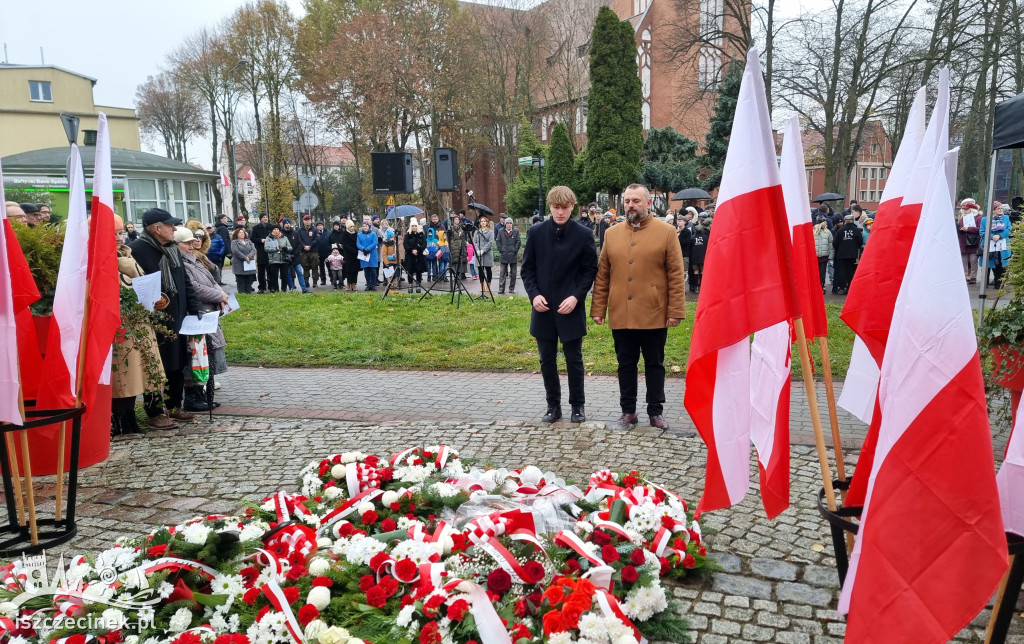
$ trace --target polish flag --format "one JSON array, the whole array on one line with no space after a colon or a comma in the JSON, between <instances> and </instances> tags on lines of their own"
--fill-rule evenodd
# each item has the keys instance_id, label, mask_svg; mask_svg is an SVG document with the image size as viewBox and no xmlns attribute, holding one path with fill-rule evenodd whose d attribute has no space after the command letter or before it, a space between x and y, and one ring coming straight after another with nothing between
<instances>
[{"instance_id":1,"label":"polish flag","mask_svg":"<svg viewBox=\"0 0 1024 644\"><path fill-rule=\"evenodd\" d=\"M868 245L864 249L840 317L856 334L850 365L838 404L866 423L870 423L873 414L878 383L878 371L883 355L893 309L910 251L919 211L900 214L909 179L921 147L925 132L926 88L922 86L917 92L911 106L902 140L888 177L874 221Z\"/></svg>"},{"instance_id":2,"label":"polish flag","mask_svg":"<svg viewBox=\"0 0 1024 644\"><path fill-rule=\"evenodd\" d=\"M85 182L79 148L73 144L71 148L69 188L69 206L60 266L55 291L53 309L37 406L43 409L69 408L74 406L79 390L77 380L80 345L85 314L89 252L89 232L85 200Z\"/></svg>"},{"instance_id":3,"label":"polish flag","mask_svg":"<svg viewBox=\"0 0 1024 644\"><path fill-rule=\"evenodd\" d=\"M231 186L230 185L230 181L229 177L227 173L222 171L221 175L222 185L222 186L227 187Z\"/></svg>"},{"instance_id":4,"label":"polish flag","mask_svg":"<svg viewBox=\"0 0 1024 644\"><path fill-rule=\"evenodd\" d=\"M932 155L935 162L925 195L920 221L895 306L882 364L878 395L881 423L860 528L839 602L838 612L847 614L846 643L877 642L947 642L982 610L1008 567L1006 543L996 483L985 393L970 303L955 230L950 226L958 151Z\"/></svg>"},{"instance_id":5,"label":"polish flag","mask_svg":"<svg viewBox=\"0 0 1024 644\"><path fill-rule=\"evenodd\" d=\"M1011 433L1007 446L1004 461L997 475L997 481L1003 518L1006 531L1024 536L1024 429L1021 428L1024 405L1018 405L1015 425Z\"/></svg>"},{"instance_id":6,"label":"polish flag","mask_svg":"<svg viewBox=\"0 0 1024 644\"><path fill-rule=\"evenodd\" d=\"M89 236L88 295L89 324L86 336L86 349L82 372L83 378L81 385L82 400L87 406L92 404L97 384L110 384L112 348L116 332L121 327L120 308L120 292L115 235L110 143L106 114L100 113L97 134L91 214Z\"/></svg>"},{"instance_id":7,"label":"polish flag","mask_svg":"<svg viewBox=\"0 0 1024 644\"><path fill-rule=\"evenodd\" d=\"M0 359L0 421L20 425L24 422L21 413L21 400L24 395L21 376L21 371L33 365L21 365L23 327L26 322L33 332L30 339L35 341L34 326L28 306L39 299L39 293L4 207L0 212L0 309L0 345L7 348ZM0 168L0 205L5 202L2 173ZM34 353L35 361L39 360L38 347L29 346L28 356Z\"/></svg>"},{"instance_id":8,"label":"polish flag","mask_svg":"<svg viewBox=\"0 0 1024 644\"><path fill-rule=\"evenodd\" d=\"M924 198L934 165L948 151L949 113L949 68L943 68L939 73L936 102L913 163L910 167L903 185L901 205L895 217L890 216L883 242L877 249L884 255L874 255L864 279L869 280L862 283L857 303L871 302L871 306L851 310L851 320L846 319L846 306L841 317L856 331L880 369L891 326L898 294L920 221ZM873 410L869 427L859 456L856 471L863 473L852 477L849 490L844 498L844 504L850 506L863 506L868 482L864 474L870 472L879 436L881 413L879 401L875 395L872 405Z\"/></svg>"},{"instance_id":9,"label":"polish flag","mask_svg":"<svg viewBox=\"0 0 1024 644\"><path fill-rule=\"evenodd\" d=\"M247 175L249 182L255 184L257 181L256 175L254 173L252 169L248 169Z\"/></svg>"},{"instance_id":10,"label":"polish flag","mask_svg":"<svg viewBox=\"0 0 1024 644\"><path fill-rule=\"evenodd\" d=\"M790 236L764 86L757 50L748 53L720 188L715 230L709 241L687 369L684 403L708 447L705 491L697 509L702 512L731 506L744 498L749 484L749 448L752 437L758 445L763 501L770 517L788 506L788 449L779 448L788 444L788 404L783 406L777 384L784 370L788 380L788 359L774 352L762 355L760 347L780 347L776 336L789 338L788 321L800 314L792 279ZM750 335L763 329L772 336L754 348L755 357L752 363ZM751 431L755 421L760 429Z\"/></svg>"}]
</instances>

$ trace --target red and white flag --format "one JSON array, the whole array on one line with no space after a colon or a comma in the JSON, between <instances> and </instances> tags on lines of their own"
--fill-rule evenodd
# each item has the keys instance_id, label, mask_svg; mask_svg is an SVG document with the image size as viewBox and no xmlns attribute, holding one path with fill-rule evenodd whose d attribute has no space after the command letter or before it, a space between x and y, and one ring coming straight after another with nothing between
<instances>
[{"instance_id":1,"label":"red and white flag","mask_svg":"<svg viewBox=\"0 0 1024 644\"><path fill-rule=\"evenodd\" d=\"M921 87L917 92L911 106L901 142L889 174L873 224L869 243L864 249L840 317L856 334L851 360L838 404L866 423L870 423L874 411L878 382L878 374L894 306L909 254L917 215L901 216L900 211L911 173L923 141L926 125L926 87Z\"/></svg>"},{"instance_id":2,"label":"red and white flag","mask_svg":"<svg viewBox=\"0 0 1024 644\"><path fill-rule=\"evenodd\" d=\"M957 236L948 219L953 209L957 151L936 154L915 238L897 299L882 364L878 396L881 415L880 430L859 531L839 603L839 612L848 614L845 642L946 642L968 624L985 605L1007 568L1007 551L995 477L986 400L968 290L963 275Z\"/></svg>"},{"instance_id":3,"label":"red and white flag","mask_svg":"<svg viewBox=\"0 0 1024 644\"><path fill-rule=\"evenodd\" d=\"M758 355L752 368L750 335L774 327L773 333L789 338L788 321L800 314L792 282L790 237L763 80L756 49L747 55L716 211L714 229L709 241L687 369L684 403L708 447L705 490L698 507L698 513L730 506L742 500L749 486L749 460L752 420L757 413L761 430L755 433L759 451L763 502L770 517L788 507L788 449L779 449L780 444L788 444L788 405L779 406L780 395L775 385L754 377L753 368L767 370L776 384L782 369L788 370L787 360L774 353Z\"/></svg>"},{"instance_id":4,"label":"red and white flag","mask_svg":"<svg viewBox=\"0 0 1024 644\"><path fill-rule=\"evenodd\" d=\"M88 292L89 322L86 337L86 349L83 367L82 399L88 407L92 402L97 384L110 384L112 348L115 335L121 324L120 313L120 290L117 263L117 250L115 236L110 140L106 115L100 112L97 133L89 240Z\"/></svg>"},{"instance_id":5,"label":"red and white flag","mask_svg":"<svg viewBox=\"0 0 1024 644\"><path fill-rule=\"evenodd\" d=\"M227 187L231 186L230 185L230 181L229 177L227 173L222 171L221 176L222 186Z\"/></svg>"},{"instance_id":6,"label":"red and white flag","mask_svg":"<svg viewBox=\"0 0 1024 644\"><path fill-rule=\"evenodd\" d=\"M855 331L880 369L900 288L919 224L924 198L935 161L948 151L949 113L949 68L943 68L939 73L936 102L912 164L908 168L902 183L902 197L898 213L886 218L880 244L873 249L865 273L854 279L862 279L852 305L849 297L841 317ZM880 411L877 396L872 396L870 423L858 460L857 472L870 472L879 435ZM850 506L863 506L868 482L863 473L852 478L843 503ZM852 386L865 388L873 384L867 380ZM870 373L870 368L858 366L863 373ZM874 229L869 247L875 244ZM844 384L844 390L851 385Z\"/></svg>"},{"instance_id":7,"label":"red and white flag","mask_svg":"<svg viewBox=\"0 0 1024 644\"><path fill-rule=\"evenodd\" d=\"M69 187L69 204L60 266L56 283L52 316L43 368L43 373L37 405L44 409L68 408L74 406L79 389L77 383L79 352L85 313L89 251L89 234L85 198L85 182L80 152L75 144L71 148Z\"/></svg>"},{"instance_id":8,"label":"red and white flag","mask_svg":"<svg viewBox=\"0 0 1024 644\"><path fill-rule=\"evenodd\" d=\"M34 368L39 359L38 348L29 344L25 358L34 357L34 363L20 364L26 340L35 341L34 326L28 306L40 298L32 275L4 209L0 211L0 302L0 345L6 348L0 360L0 422L22 425L21 400L24 395L21 373L25 368ZM2 173L0 168L0 205L5 202ZM31 337L26 337L25 328L31 328Z\"/></svg>"},{"instance_id":9,"label":"red and white flag","mask_svg":"<svg viewBox=\"0 0 1024 644\"><path fill-rule=\"evenodd\" d=\"M1003 518L1006 531L1024 536L1024 429L1021 429L1024 402L1017 408L1016 421L1009 438L1003 463L997 475L997 481Z\"/></svg>"},{"instance_id":10,"label":"red and white flag","mask_svg":"<svg viewBox=\"0 0 1024 644\"><path fill-rule=\"evenodd\" d=\"M247 173L247 177L249 182L255 184L257 181L256 175L252 169L249 169Z\"/></svg>"}]
</instances>

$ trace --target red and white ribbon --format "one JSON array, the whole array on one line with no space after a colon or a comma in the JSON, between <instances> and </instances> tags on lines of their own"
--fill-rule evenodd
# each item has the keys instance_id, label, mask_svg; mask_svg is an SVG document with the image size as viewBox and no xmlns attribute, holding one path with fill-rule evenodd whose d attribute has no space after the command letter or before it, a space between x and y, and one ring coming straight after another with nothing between
<instances>
[{"instance_id":1,"label":"red and white ribbon","mask_svg":"<svg viewBox=\"0 0 1024 644\"><path fill-rule=\"evenodd\" d=\"M609 520L601 520L594 522L594 529L599 528L613 533L623 539L631 543L635 543L634 539L630 536L620 524Z\"/></svg>"},{"instance_id":2,"label":"red and white ribbon","mask_svg":"<svg viewBox=\"0 0 1024 644\"><path fill-rule=\"evenodd\" d=\"M170 569L185 569L194 571L202 574L211 579L219 575L218 571L212 568L194 561L184 559L169 557L165 557L147 563L143 569L145 575L150 575L161 570Z\"/></svg>"},{"instance_id":3,"label":"red and white ribbon","mask_svg":"<svg viewBox=\"0 0 1024 644\"><path fill-rule=\"evenodd\" d=\"M291 609L289 604L281 588L275 580L271 580L263 585L261 589L275 609L283 614L285 618L285 625L296 644L303 644L303 631Z\"/></svg>"},{"instance_id":4,"label":"red and white ribbon","mask_svg":"<svg viewBox=\"0 0 1024 644\"><path fill-rule=\"evenodd\" d=\"M479 635L479 639L482 644L511 644L511 637L484 589L475 583L459 579L455 579L445 584L442 589L449 594L456 591L467 595L470 606L470 614L474 617Z\"/></svg>"},{"instance_id":5,"label":"red and white ribbon","mask_svg":"<svg viewBox=\"0 0 1024 644\"><path fill-rule=\"evenodd\" d=\"M647 640L621 609L617 598L610 592L599 587L595 596L602 611L606 618L617 618L626 626L633 630L634 637L639 644L647 644Z\"/></svg>"},{"instance_id":6,"label":"red and white ribbon","mask_svg":"<svg viewBox=\"0 0 1024 644\"><path fill-rule=\"evenodd\" d=\"M603 566L607 564L598 556L591 554L586 547L585 543L574 534L563 530L558 533L554 538L554 543L567 547L573 550L582 557L586 559L596 566Z\"/></svg>"},{"instance_id":7,"label":"red and white ribbon","mask_svg":"<svg viewBox=\"0 0 1024 644\"><path fill-rule=\"evenodd\" d=\"M659 557L662 556L666 548L672 540L673 535L672 531L662 526L657 531L651 543L653 552Z\"/></svg>"},{"instance_id":8,"label":"red and white ribbon","mask_svg":"<svg viewBox=\"0 0 1024 644\"><path fill-rule=\"evenodd\" d=\"M418 447L411 447L413 448L408 448L400 452L391 458L390 463L393 467L394 466L399 463L407 456L411 453L421 448Z\"/></svg>"},{"instance_id":9,"label":"red and white ribbon","mask_svg":"<svg viewBox=\"0 0 1024 644\"><path fill-rule=\"evenodd\" d=\"M320 521L320 531L322 532L326 528L356 511L359 504L365 501L370 503L385 492L378 488L371 488L361 492L343 503L343 504L326 515Z\"/></svg>"},{"instance_id":10,"label":"red and white ribbon","mask_svg":"<svg viewBox=\"0 0 1024 644\"><path fill-rule=\"evenodd\" d=\"M286 522L290 520L290 515L287 503L285 491L279 491L274 497L275 512L279 523L282 522Z\"/></svg>"},{"instance_id":11,"label":"red and white ribbon","mask_svg":"<svg viewBox=\"0 0 1024 644\"><path fill-rule=\"evenodd\" d=\"M440 470L444 469L449 458L451 452L450 448L442 444L439 448L435 461L435 466Z\"/></svg>"}]
</instances>

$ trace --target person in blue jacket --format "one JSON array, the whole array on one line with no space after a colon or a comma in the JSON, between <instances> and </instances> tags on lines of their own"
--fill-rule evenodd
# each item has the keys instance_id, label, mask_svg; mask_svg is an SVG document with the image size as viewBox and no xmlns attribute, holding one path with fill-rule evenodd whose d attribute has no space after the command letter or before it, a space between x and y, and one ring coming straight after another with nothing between
<instances>
[{"instance_id":1,"label":"person in blue jacket","mask_svg":"<svg viewBox=\"0 0 1024 644\"><path fill-rule=\"evenodd\" d=\"M1008 244L1011 230L1011 222L1008 215L996 214L993 219L989 249L988 269L991 269L994 277L991 286L996 289L1000 288L1002 276L1011 256ZM982 217L979 232L980 239L984 241L989 217ZM988 281L988 270L985 270L984 278Z\"/></svg>"},{"instance_id":2,"label":"person in blue jacket","mask_svg":"<svg viewBox=\"0 0 1024 644\"><path fill-rule=\"evenodd\" d=\"M371 291L376 290L379 262L377 249L378 247L378 236L372 229L370 223L363 221L360 232L357 236L357 248L362 256L369 256L365 259L360 259L360 267L363 269L366 283L365 291Z\"/></svg>"}]
</instances>

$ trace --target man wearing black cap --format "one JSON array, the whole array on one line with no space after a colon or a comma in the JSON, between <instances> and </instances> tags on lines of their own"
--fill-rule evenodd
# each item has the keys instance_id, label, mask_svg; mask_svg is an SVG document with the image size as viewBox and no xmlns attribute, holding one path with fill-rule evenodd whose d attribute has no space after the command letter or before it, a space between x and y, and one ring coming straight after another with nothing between
<instances>
[{"instance_id":1,"label":"man wearing black cap","mask_svg":"<svg viewBox=\"0 0 1024 644\"><path fill-rule=\"evenodd\" d=\"M41 220L40 208L37 204L31 203L21 203L20 206L25 215L25 219L27 226L34 227L40 224Z\"/></svg>"},{"instance_id":2,"label":"man wearing black cap","mask_svg":"<svg viewBox=\"0 0 1024 644\"><path fill-rule=\"evenodd\" d=\"M320 235L317 229L313 227L312 218L308 212L302 216L302 224L297 233L300 258L308 286L315 286L319 276L319 259L318 246Z\"/></svg>"},{"instance_id":3,"label":"man wearing black cap","mask_svg":"<svg viewBox=\"0 0 1024 644\"><path fill-rule=\"evenodd\" d=\"M161 292L168 302L160 309L170 317L167 327L178 334L185 316L190 314L201 315L201 306L187 277L178 248L173 242L175 227L183 223L164 209L155 208L145 211L142 221L143 229L137 240L129 244L134 258L146 274L159 273L161 277ZM160 427L159 422L152 420L162 415L166 403L167 415L171 419L187 421L193 420L194 416L182 409L184 390L184 370L189 364L185 337L176 335L174 340L161 339L159 349L167 380L164 396L149 394L144 395L144 405L152 426Z\"/></svg>"},{"instance_id":4,"label":"man wearing black cap","mask_svg":"<svg viewBox=\"0 0 1024 644\"><path fill-rule=\"evenodd\" d=\"M834 238L834 264L835 268L832 293L847 294L855 270L857 258L863 245L863 234L854 221L856 216L852 213L844 217L844 224L835 231Z\"/></svg>"}]
</instances>

